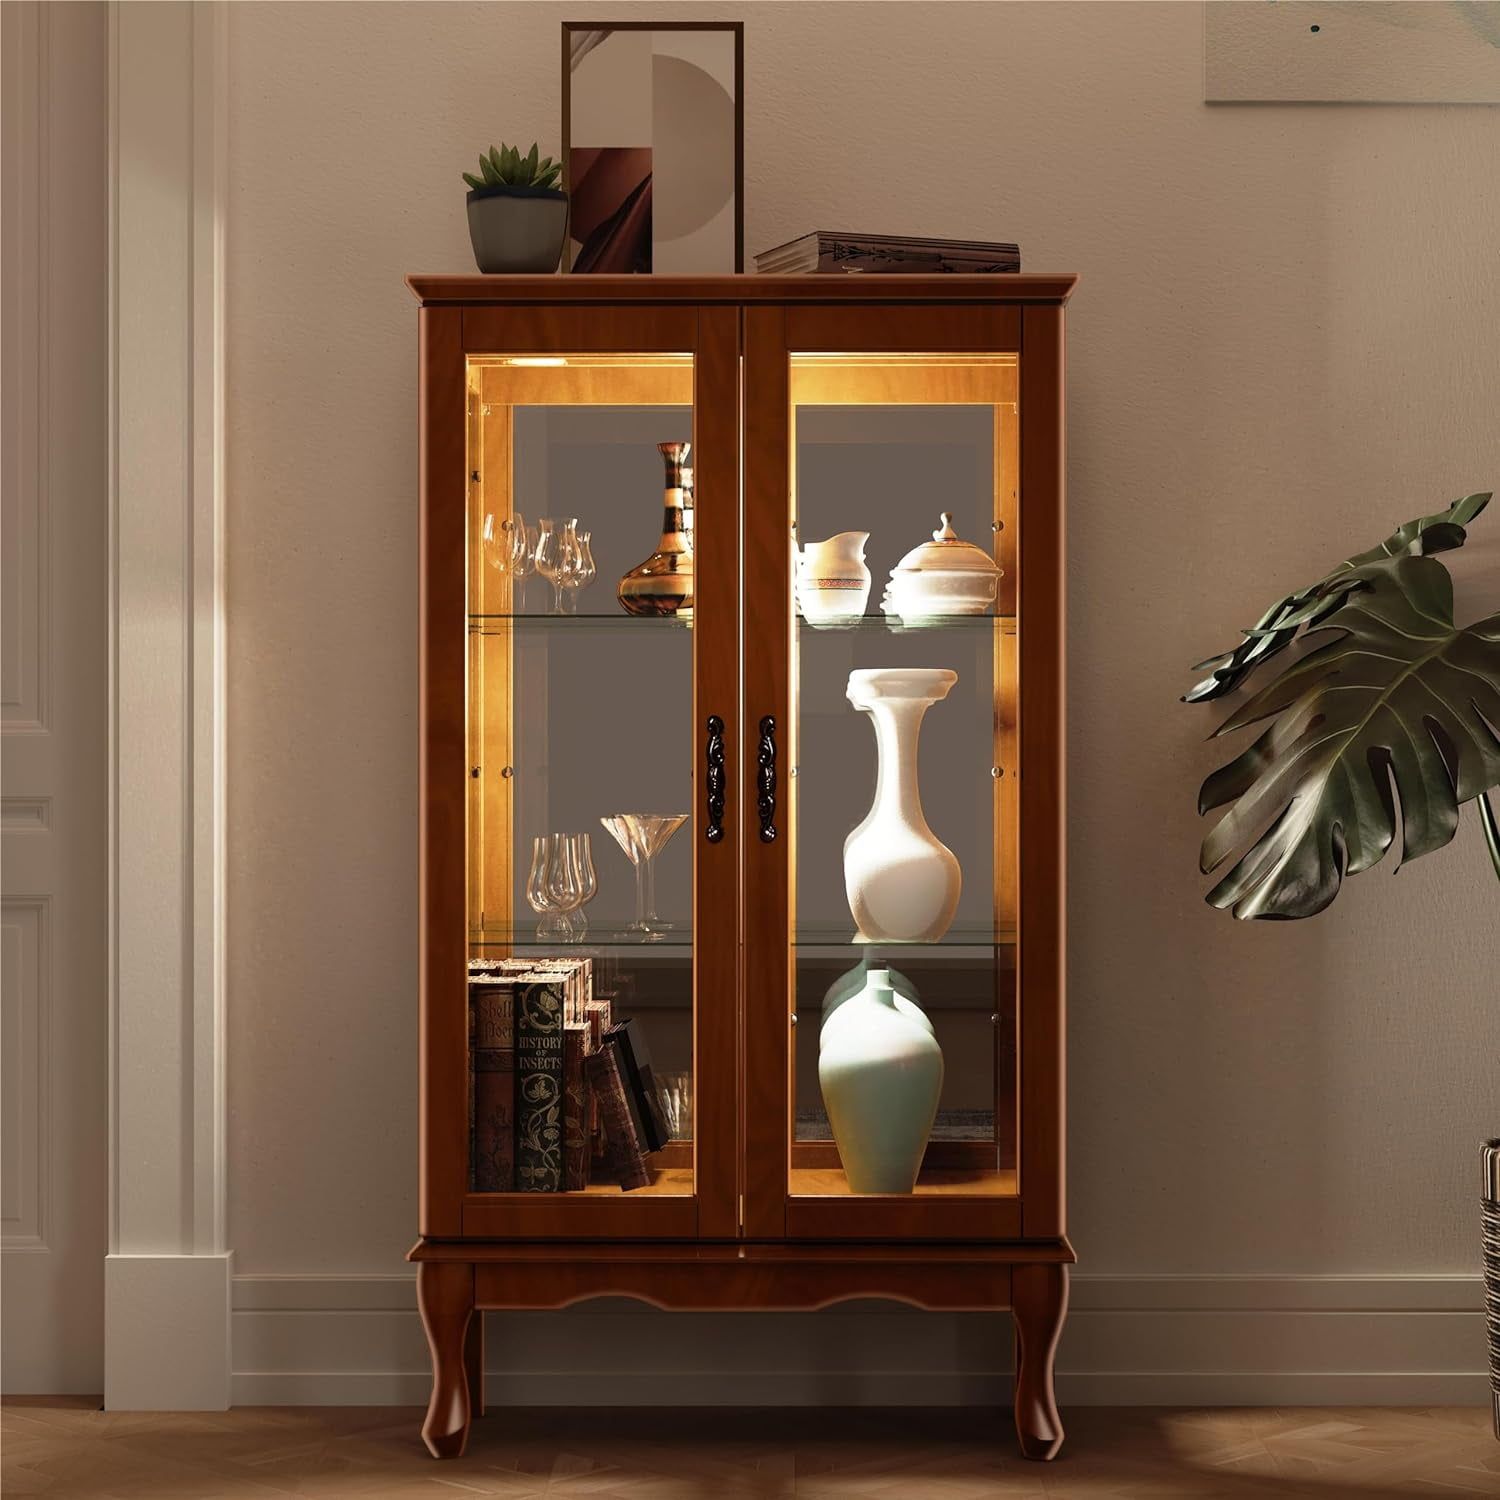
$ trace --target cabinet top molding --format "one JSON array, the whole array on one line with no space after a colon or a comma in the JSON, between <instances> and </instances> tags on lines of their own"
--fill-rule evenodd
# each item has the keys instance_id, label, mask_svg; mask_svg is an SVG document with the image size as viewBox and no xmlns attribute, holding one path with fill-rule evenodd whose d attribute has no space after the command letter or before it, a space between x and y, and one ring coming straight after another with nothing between
<instances>
[{"instance_id":1,"label":"cabinet top molding","mask_svg":"<svg viewBox=\"0 0 1500 1500\"><path fill-rule=\"evenodd\" d=\"M1079 279L1075 274L799 274L773 275L751 273L708 277L679 275L408 275L406 284L424 305L643 303L691 304L765 302L841 303L846 302L889 302L1031 304L1060 304L1067 301Z\"/></svg>"}]
</instances>

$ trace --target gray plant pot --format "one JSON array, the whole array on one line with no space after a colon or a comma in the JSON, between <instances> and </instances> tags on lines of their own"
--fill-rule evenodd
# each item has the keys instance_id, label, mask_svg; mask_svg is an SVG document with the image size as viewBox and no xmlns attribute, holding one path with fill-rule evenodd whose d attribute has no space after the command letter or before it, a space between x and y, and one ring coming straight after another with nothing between
<instances>
[{"instance_id":1,"label":"gray plant pot","mask_svg":"<svg viewBox=\"0 0 1500 1500\"><path fill-rule=\"evenodd\" d=\"M469 229L477 268L484 273L553 273L559 268L567 227L569 207L568 195L561 190L515 187L504 187L482 191L472 190L466 195Z\"/></svg>"}]
</instances>

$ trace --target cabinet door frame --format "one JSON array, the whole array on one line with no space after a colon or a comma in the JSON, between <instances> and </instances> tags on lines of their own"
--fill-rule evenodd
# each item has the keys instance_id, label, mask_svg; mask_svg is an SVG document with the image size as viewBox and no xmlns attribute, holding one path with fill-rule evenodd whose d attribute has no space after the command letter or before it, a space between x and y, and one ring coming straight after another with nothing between
<instances>
[{"instance_id":1,"label":"cabinet door frame","mask_svg":"<svg viewBox=\"0 0 1500 1500\"><path fill-rule=\"evenodd\" d=\"M735 307L660 306L429 306L420 309L419 970L420 1232L425 1239L734 1237L738 1229L739 836L731 810L722 840L709 844L703 773L708 715L722 717L729 748L739 739L739 319ZM694 1193L678 1197L637 1194L476 1194L469 1191L467 1015L467 631L468 355L684 352L694 354L694 454L699 504L696 522L691 840L693 852Z\"/></svg>"},{"instance_id":2,"label":"cabinet door frame","mask_svg":"<svg viewBox=\"0 0 1500 1500\"><path fill-rule=\"evenodd\" d=\"M1059 303L760 305L745 310L745 642L741 804L745 881L745 1234L756 1239L1011 1239L1064 1234L1062 1175L1063 878L1062 309ZM1020 1194L1015 1197L792 1197L789 1189L796 950L789 943L793 880L785 827L773 843L761 842L756 806L755 759L761 716L774 718L781 746L793 739L792 629L789 507L790 461L789 360L794 353L1019 353L1020 359L1018 528L1025 559L1017 581L1020 751L1017 973ZM792 757L786 754L777 779L783 795Z\"/></svg>"}]
</instances>

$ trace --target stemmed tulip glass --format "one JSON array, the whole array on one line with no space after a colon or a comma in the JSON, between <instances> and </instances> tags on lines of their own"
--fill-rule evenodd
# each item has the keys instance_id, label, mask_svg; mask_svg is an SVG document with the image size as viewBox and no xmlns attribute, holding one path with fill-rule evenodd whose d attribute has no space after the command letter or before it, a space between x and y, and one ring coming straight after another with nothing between
<instances>
[{"instance_id":1,"label":"stemmed tulip glass","mask_svg":"<svg viewBox=\"0 0 1500 1500\"><path fill-rule=\"evenodd\" d=\"M539 938L566 940L572 936L572 925L569 919L569 891L565 881L558 879L557 871L564 858L559 834L546 834L533 837L532 859L526 883L526 900L540 917L535 933Z\"/></svg>"},{"instance_id":2,"label":"stemmed tulip glass","mask_svg":"<svg viewBox=\"0 0 1500 1500\"><path fill-rule=\"evenodd\" d=\"M524 613L524 587L526 578L534 571L534 551L536 543L536 528L528 528L523 516L517 511L511 518L510 541L510 569L512 580L512 610L516 613Z\"/></svg>"},{"instance_id":3,"label":"stemmed tulip glass","mask_svg":"<svg viewBox=\"0 0 1500 1500\"><path fill-rule=\"evenodd\" d=\"M576 522L570 520L565 529L564 564L561 579L563 589L567 591L565 605L568 614L576 614L578 594L598 575L591 549L591 531L577 529Z\"/></svg>"},{"instance_id":4,"label":"stemmed tulip glass","mask_svg":"<svg viewBox=\"0 0 1500 1500\"><path fill-rule=\"evenodd\" d=\"M504 518L493 512L485 514L482 533L482 549L487 564L499 574L510 578L512 583L511 608L513 612L521 612L524 580L533 570L534 531L529 533L523 516L518 511Z\"/></svg>"},{"instance_id":5,"label":"stemmed tulip glass","mask_svg":"<svg viewBox=\"0 0 1500 1500\"><path fill-rule=\"evenodd\" d=\"M597 891L597 876L593 861L590 834L550 833L533 838L532 860L526 886L527 901L542 918L536 929L537 937L565 942L580 942L587 932L588 924L582 909Z\"/></svg>"},{"instance_id":6,"label":"stemmed tulip glass","mask_svg":"<svg viewBox=\"0 0 1500 1500\"><path fill-rule=\"evenodd\" d=\"M568 540L569 532L576 532L576 518L561 519L546 517L539 521L535 557L536 571L551 583L554 591L553 614L560 615L564 613L563 593L568 575L570 546Z\"/></svg>"},{"instance_id":7,"label":"stemmed tulip glass","mask_svg":"<svg viewBox=\"0 0 1500 1500\"><path fill-rule=\"evenodd\" d=\"M626 929L643 941L660 941L668 929L657 919L654 891L654 859L669 839L687 819L687 814L675 815L627 813L602 817L601 822L636 869L636 913L634 922Z\"/></svg>"},{"instance_id":8,"label":"stemmed tulip glass","mask_svg":"<svg viewBox=\"0 0 1500 1500\"><path fill-rule=\"evenodd\" d=\"M501 574L508 573L511 563L511 532L512 522L508 519L502 519L492 512L484 516L482 532L482 549L485 560L490 567Z\"/></svg>"},{"instance_id":9,"label":"stemmed tulip glass","mask_svg":"<svg viewBox=\"0 0 1500 1500\"><path fill-rule=\"evenodd\" d=\"M583 908L597 893L597 876L592 853L591 834L565 834L567 868L566 889L573 901L569 916L575 940L580 940L587 934L588 924Z\"/></svg>"},{"instance_id":10,"label":"stemmed tulip glass","mask_svg":"<svg viewBox=\"0 0 1500 1500\"><path fill-rule=\"evenodd\" d=\"M554 897L565 910L570 927L570 941L580 941L587 933L588 924L582 908L597 892L597 878L593 863L590 834L563 834L557 836L559 843L559 860L553 871L551 890Z\"/></svg>"}]
</instances>

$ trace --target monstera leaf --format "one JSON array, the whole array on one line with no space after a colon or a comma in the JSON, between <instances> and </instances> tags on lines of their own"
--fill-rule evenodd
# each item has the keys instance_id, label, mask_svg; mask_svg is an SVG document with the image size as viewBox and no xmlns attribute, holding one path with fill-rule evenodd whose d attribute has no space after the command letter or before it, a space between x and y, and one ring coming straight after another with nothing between
<instances>
[{"instance_id":1,"label":"monstera leaf","mask_svg":"<svg viewBox=\"0 0 1500 1500\"><path fill-rule=\"evenodd\" d=\"M1281 599L1263 614L1241 644L1195 665L1194 671L1212 667L1211 674L1182 698L1186 702L1209 701L1229 693L1259 664L1286 648L1301 630L1314 629L1340 607L1349 584L1348 575L1357 569L1380 560L1418 554L1427 556L1464 545L1467 523L1482 512L1491 497L1491 492L1468 495L1444 510L1403 524L1375 548L1341 562L1334 570L1306 588Z\"/></svg>"},{"instance_id":2,"label":"monstera leaf","mask_svg":"<svg viewBox=\"0 0 1500 1500\"><path fill-rule=\"evenodd\" d=\"M1487 496L1473 496L1440 514L1402 528L1378 550L1350 560L1311 589L1283 601L1250 636L1251 646L1226 655L1201 699L1226 690L1305 626L1337 631L1238 709L1215 733L1224 734L1272 717L1274 721L1253 745L1204 781L1199 812L1234 804L1203 841L1200 867L1210 873L1239 851L1239 858L1206 899L1240 918L1296 918L1314 915L1335 899L1345 873L1357 873L1377 863L1400 833L1403 860L1429 853L1452 840L1461 803L1478 796L1499 874L1493 817L1482 795L1500 783L1500 613L1460 629L1453 624L1451 580L1445 566L1422 552L1461 543L1463 522L1482 509ZM1274 642L1255 655L1255 644Z\"/></svg>"}]
</instances>

